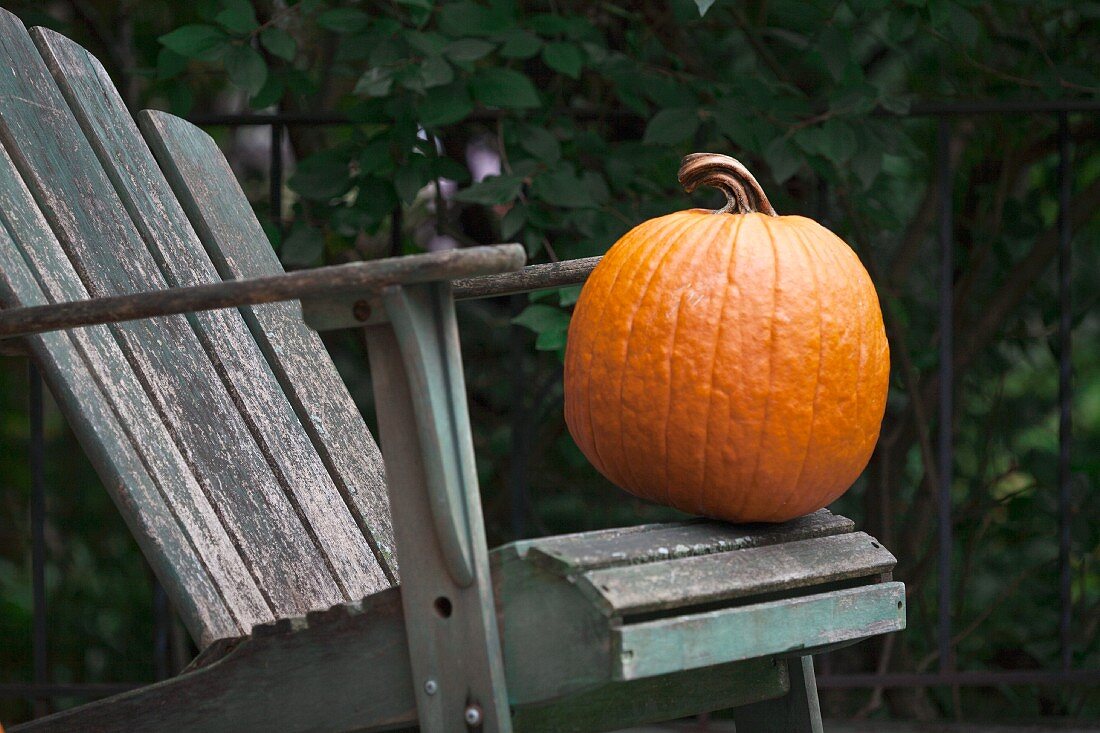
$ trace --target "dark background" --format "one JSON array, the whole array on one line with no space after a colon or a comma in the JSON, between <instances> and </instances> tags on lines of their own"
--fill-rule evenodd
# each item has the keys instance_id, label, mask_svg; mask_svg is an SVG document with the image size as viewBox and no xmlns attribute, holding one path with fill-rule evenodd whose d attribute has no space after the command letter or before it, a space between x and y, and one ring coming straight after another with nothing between
<instances>
[{"instance_id":1,"label":"dark background","mask_svg":"<svg viewBox=\"0 0 1100 733\"><path fill-rule=\"evenodd\" d=\"M1100 669L1100 321L1097 304L1100 162L1096 141L1100 3L830 0L826 2L482 2L284 0L59 0L5 4L28 25L45 25L71 36L101 58L131 106L167 109L203 124L223 146L288 269L473 243L522 241L534 262L599 254L635 223L670 211L717 202L713 191L687 197L674 184L680 156L700 150L732 153L757 174L779 212L811 215L840 233L859 253L879 288L892 347L893 376L882 438L865 476L833 506L894 551L909 594L909 630L819 659L825 714L844 717L1003 719L1100 716L1096 669ZM561 413L561 351L575 288L459 307L489 541L665 519L673 512L634 500L604 482L583 459L565 431ZM193 651L178 624L158 624L153 577L58 411L46 401L45 578L49 683L145 682L181 667ZM0 721L25 720L35 709L16 687L34 680L28 397L26 360L0 356ZM325 337L369 423L373 418L362 341L354 332ZM952 422L942 444L941 348L945 322L954 336ZM1073 367L1073 392L1063 394L1073 430L1059 438L1059 357ZM953 530L942 596L938 538ZM89 698L72 695L37 701L39 712ZM226 115L280 113L285 125ZM1067 276L1059 291L1059 246ZM1060 471L1060 444L1070 451Z\"/></svg>"}]
</instances>

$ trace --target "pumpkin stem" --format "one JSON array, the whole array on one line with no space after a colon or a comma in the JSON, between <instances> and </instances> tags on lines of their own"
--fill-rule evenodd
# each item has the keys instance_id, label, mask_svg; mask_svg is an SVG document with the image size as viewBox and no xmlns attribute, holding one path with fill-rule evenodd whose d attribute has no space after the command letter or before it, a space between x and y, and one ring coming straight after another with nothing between
<instances>
[{"instance_id":1,"label":"pumpkin stem","mask_svg":"<svg viewBox=\"0 0 1100 733\"><path fill-rule=\"evenodd\" d=\"M678 180L689 194L702 185L716 188L726 195L728 204L712 213L735 213L744 214L758 212L771 216L778 216L759 183L743 164L730 156L714 153L693 153L684 157L678 174Z\"/></svg>"}]
</instances>

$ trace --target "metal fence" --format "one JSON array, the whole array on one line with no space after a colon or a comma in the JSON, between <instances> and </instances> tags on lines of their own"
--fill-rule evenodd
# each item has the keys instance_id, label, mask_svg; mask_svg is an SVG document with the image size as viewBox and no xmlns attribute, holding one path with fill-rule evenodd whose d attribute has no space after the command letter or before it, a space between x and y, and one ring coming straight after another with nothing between
<instances>
[{"instance_id":1,"label":"metal fence","mask_svg":"<svg viewBox=\"0 0 1100 733\"><path fill-rule=\"evenodd\" d=\"M938 668L931 672L822 673L817 678L820 689L964 686L1100 685L1100 669L1074 669L1071 665L1071 478L1070 470L1073 400L1070 277L1072 266L1070 214L1073 162L1069 115L1100 113L1100 101L1035 100L1014 102L935 103L914 105L905 116L936 119L938 126L935 155L938 198L938 242L940 250L938 436L936 441L938 486ZM1008 671L957 670L952 638L953 593L951 555L954 544L950 489L955 460L951 427L955 410L955 335L953 331L955 248L952 197L954 178L950 155L954 120L962 116L1047 115L1057 119L1058 179L1058 408L1059 414L1057 480L1059 533L1058 582L1060 605L1059 633L1060 665L1053 669ZM29 368L29 406L31 489L30 517L32 533L33 623L33 683L0 683L0 697L33 700L35 716L49 712L49 701L58 698L98 698L133 689L141 684L49 683L47 610L45 599L45 497L42 381L32 363ZM269 199L275 226L281 226L283 172L283 143L288 125L351 125L350 121L338 114L212 114L191 118L198 125L214 127L268 126L271 130ZM171 616L164 590L154 585L155 630L153 652L157 680L170 676L169 635ZM513 512L514 528L522 534L521 518ZM525 505L525 496L513 497L517 506ZM394 211L395 223L400 221L401 211Z\"/></svg>"}]
</instances>

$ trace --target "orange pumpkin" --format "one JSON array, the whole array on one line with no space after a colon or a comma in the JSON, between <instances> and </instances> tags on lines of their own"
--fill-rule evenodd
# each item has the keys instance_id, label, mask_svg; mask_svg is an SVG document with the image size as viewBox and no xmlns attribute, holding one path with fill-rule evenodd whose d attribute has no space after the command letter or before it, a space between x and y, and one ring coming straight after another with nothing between
<instances>
[{"instance_id":1,"label":"orange pumpkin","mask_svg":"<svg viewBox=\"0 0 1100 733\"><path fill-rule=\"evenodd\" d=\"M777 215L756 180L739 162L725 155L697 154L685 157L679 179L689 193L704 184L726 192L728 205L715 213L694 208L646 221L623 236L598 264L582 290L569 327L564 376L565 417L572 436L587 458L611 481L638 496L692 513L732 521L784 521L824 507L845 492L866 466L878 437L887 395L890 355L876 291L857 255L837 236L809 218Z\"/></svg>"}]
</instances>

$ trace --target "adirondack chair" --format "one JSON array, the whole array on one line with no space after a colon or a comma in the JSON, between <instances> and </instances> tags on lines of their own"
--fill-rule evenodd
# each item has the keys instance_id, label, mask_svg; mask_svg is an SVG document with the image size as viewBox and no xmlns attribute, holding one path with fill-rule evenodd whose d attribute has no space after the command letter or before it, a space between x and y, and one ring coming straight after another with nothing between
<instances>
[{"instance_id":1,"label":"adirondack chair","mask_svg":"<svg viewBox=\"0 0 1100 733\"><path fill-rule=\"evenodd\" d=\"M202 653L186 672L166 681L16 727L26 731L283 730L569 731L602 730L734 706L745 731L821 731L811 653L904 627L904 586L890 580L895 558L848 520L823 511L783 525L736 526L699 520L527 540L486 551L453 301L581 281L592 262L527 267L519 246L482 247L285 274L215 142L184 120L148 110L133 120L98 61L71 41L0 11L0 49L9 70L0 79L0 338L16 337L35 362ZM365 327L383 450L379 451L314 330Z\"/></svg>"}]
</instances>

